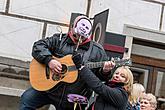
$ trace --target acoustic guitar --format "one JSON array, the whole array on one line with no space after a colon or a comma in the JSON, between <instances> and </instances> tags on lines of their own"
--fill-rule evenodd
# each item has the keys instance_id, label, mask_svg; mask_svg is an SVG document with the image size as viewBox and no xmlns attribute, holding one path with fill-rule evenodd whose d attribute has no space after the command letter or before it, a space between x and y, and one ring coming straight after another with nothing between
<instances>
[{"instance_id":1,"label":"acoustic guitar","mask_svg":"<svg viewBox=\"0 0 165 110\"><path fill-rule=\"evenodd\" d=\"M63 82L67 83L71 83L75 82L78 76L78 71L72 60L72 55L67 55L67 56L60 58L58 58L54 57L55 60L59 61L62 65L62 69L61 73L57 75L53 74L52 73L50 69L45 65L38 62L37 60L33 59L30 64L30 82L33 88L40 91L44 91L49 90L58 84L58 83ZM120 59L116 58L118 59L113 59L115 66L120 66L124 65L128 66L132 65L132 63L130 59ZM90 68L94 68L103 67L105 61L101 62L90 62L85 64L86 67Z\"/></svg>"}]
</instances>

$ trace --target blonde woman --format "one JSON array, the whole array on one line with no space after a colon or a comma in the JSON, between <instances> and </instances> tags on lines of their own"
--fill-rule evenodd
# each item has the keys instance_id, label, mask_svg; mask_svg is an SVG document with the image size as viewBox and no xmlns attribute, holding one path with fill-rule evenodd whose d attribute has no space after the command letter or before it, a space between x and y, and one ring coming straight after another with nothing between
<instances>
[{"instance_id":1,"label":"blonde woman","mask_svg":"<svg viewBox=\"0 0 165 110\"><path fill-rule=\"evenodd\" d=\"M98 95L95 102L90 106L88 110L125 110L127 105L128 99L129 95L130 96L132 89L133 81L133 77L132 73L128 67L123 67L125 66L119 67L117 68L114 73L111 80L104 84L99 78L95 76L89 68L82 66L81 67L79 75L89 87L98 94ZM74 58L73 60L76 66L81 64L77 61L74 61ZM107 61L106 63L108 63ZM78 67L80 67L79 65ZM111 68L110 66L109 68ZM113 67L113 64L112 65Z\"/></svg>"},{"instance_id":2,"label":"blonde woman","mask_svg":"<svg viewBox=\"0 0 165 110\"><path fill-rule=\"evenodd\" d=\"M140 100L140 106L141 110L156 110L157 106L157 101L155 96L151 93L146 93L148 94L143 95Z\"/></svg>"},{"instance_id":3,"label":"blonde woman","mask_svg":"<svg viewBox=\"0 0 165 110\"><path fill-rule=\"evenodd\" d=\"M126 109L131 110L140 110L140 105L139 100L141 95L142 97L145 93L145 89L143 85L139 83L134 83L133 86L133 88L131 96L129 98L129 107Z\"/></svg>"}]
</instances>

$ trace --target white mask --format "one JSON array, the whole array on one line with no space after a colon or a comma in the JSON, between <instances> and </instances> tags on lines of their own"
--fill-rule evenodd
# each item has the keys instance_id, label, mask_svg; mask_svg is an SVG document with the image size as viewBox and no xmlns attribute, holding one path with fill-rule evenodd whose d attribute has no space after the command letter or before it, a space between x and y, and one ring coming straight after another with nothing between
<instances>
[{"instance_id":1,"label":"white mask","mask_svg":"<svg viewBox=\"0 0 165 110\"><path fill-rule=\"evenodd\" d=\"M75 33L85 38L91 37L89 36L92 28L92 26L89 20L84 18L83 18L79 20L76 25L75 29Z\"/></svg>"}]
</instances>

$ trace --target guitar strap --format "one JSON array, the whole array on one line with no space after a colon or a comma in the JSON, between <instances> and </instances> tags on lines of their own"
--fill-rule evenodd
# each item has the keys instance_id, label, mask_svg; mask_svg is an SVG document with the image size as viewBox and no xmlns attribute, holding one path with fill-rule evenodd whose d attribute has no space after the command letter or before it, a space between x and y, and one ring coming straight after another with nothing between
<instances>
[{"instance_id":1,"label":"guitar strap","mask_svg":"<svg viewBox=\"0 0 165 110\"><path fill-rule=\"evenodd\" d=\"M96 99L98 95L99 94L97 94L93 91L91 96L90 97L87 105L85 109L86 110L88 110L88 108L92 108L92 110L94 110L94 107Z\"/></svg>"},{"instance_id":2,"label":"guitar strap","mask_svg":"<svg viewBox=\"0 0 165 110\"><path fill-rule=\"evenodd\" d=\"M91 41L90 44L90 46L87 52L84 53L83 58L83 63L86 63L89 58L91 51L93 47L93 41Z\"/></svg>"},{"instance_id":3,"label":"guitar strap","mask_svg":"<svg viewBox=\"0 0 165 110\"><path fill-rule=\"evenodd\" d=\"M94 41L91 41L90 44L90 46L87 52L84 53L83 59L83 63L86 63L90 55L91 51L92 50ZM92 102L95 102L97 94L93 91L91 96L90 97L90 98L87 105L85 109L86 110L94 103Z\"/></svg>"}]
</instances>

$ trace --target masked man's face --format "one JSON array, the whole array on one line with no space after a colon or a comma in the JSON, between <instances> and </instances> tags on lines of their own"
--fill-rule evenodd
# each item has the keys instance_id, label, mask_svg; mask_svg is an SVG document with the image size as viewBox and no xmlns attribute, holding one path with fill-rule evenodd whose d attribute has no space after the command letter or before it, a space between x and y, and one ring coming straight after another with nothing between
<instances>
[{"instance_id":1,"label":"masked man's face","mask_svg":"<svg viewBox=\"0 0 165 110\"><path fill-rule=\"evenodd\" d=\"M85 38L91 37L89 36L92 28L92 26L89 20L85 19L84 20L83 18L79 20L76 25L75 29L75 33Z\"/></svg>"}]
</instances>

